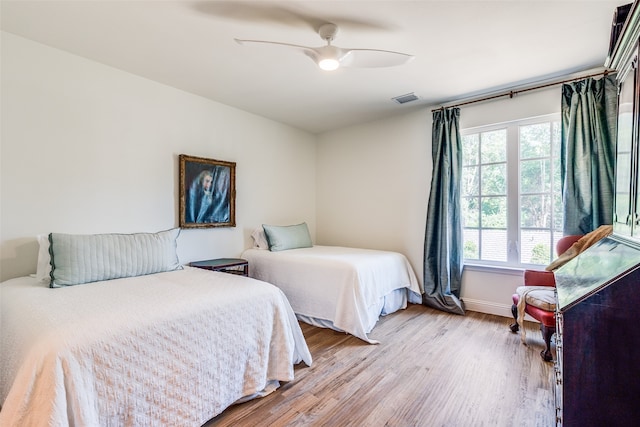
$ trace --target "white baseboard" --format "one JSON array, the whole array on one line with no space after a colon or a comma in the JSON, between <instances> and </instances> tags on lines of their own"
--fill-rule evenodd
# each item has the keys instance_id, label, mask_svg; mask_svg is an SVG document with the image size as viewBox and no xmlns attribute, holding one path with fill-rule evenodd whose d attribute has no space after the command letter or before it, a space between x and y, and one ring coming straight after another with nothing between
<instances>
[{"instance_id":1,"label":"white baseboard","mask_svg":"<svg viewBox=\"0 0 640 427\"><path fill-rule=\"evenodd\" d=\"M510 304L501 304L489 301L465 298L463 299L465 310L474 311L482 313L491 314L513 319L513 317ZM525 314L525 321L539 322L527 314Z\"/></svg>"},{"instance_id":2,"label":"white baseboard","mask_svg":"<svg viewBox=\"0 0 640 427\"><path fill-rule=\"evenodd\" d=\"M511 311L511 304L501 304L489 301L464 298L463 300L465 309L467 310L490 314L496 315L504 317L513 318Z\"/></svg>"}]
</instances>

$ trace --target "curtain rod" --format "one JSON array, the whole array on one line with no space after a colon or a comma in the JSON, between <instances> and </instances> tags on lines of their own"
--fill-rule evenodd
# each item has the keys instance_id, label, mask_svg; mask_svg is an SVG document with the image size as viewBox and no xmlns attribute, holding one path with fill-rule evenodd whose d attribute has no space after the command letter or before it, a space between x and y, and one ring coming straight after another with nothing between
<instances>
[{"instance_id":1,"label":"curtain rod","mask_svg":"<svg viewBox=\"0 0 640 427\"><path fill-rule=\"evenodd\" d=\"M433 112L447 108L453 108L494 99L507 96L511 98L517 94L524 92L535 90L566 83L597 76L603 75L605 76L611 73L615 73L615 70L607 70L609 69L596 73L564 80L555 82L552 82L535 86L518 90L510 90L510 91L480 98L451 105L447 107L442 106L431 110Z\"/></svg>"}]
</instances>

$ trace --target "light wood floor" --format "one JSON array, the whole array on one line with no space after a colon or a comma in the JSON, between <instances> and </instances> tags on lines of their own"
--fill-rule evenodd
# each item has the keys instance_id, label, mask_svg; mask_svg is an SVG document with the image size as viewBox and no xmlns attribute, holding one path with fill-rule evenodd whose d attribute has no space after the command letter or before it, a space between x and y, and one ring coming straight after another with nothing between
<instances>
[{"instance_id":1,"label":"light wood floor","mask_svg":"<svg viewBox=\"0 0 640 427\"><path fill-rule=\"evenodd\" d=\"M298 365L295 370L295 380L284 385L269 396L231 407L207 423L205 427L238 426L462 426L554 426L554 409L552 384L553 364L543 362L539 354L544 346L537 324L527 324L527 346L521 343L520 336L509 331L510 319L469 311L466 316L452 315L418 305L411 305L407 309L382 318L369 336L382 342L378 345L371 345L349 335L301 324L313 358L313 366Z\"/></svg>"}]
</instances>

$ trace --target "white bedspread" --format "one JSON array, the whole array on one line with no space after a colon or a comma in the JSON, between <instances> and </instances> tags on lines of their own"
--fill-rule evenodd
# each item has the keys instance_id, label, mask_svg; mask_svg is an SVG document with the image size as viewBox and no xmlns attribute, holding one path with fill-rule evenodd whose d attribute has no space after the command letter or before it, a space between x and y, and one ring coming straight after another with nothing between
<instances>
[{"instance_id":1,"label":"white bedspread","mask_svg":"<svg viewBox=\"0 0 640 427\"><path fill-rule=\"evenodd\" d=\"M253 279L186 267L182 270L139 277L113 280L57 289L51 289L29 277L8 280L0 285L1 319L0 422L1 426L200 426L242 397L274 389L278 381L291 381L294 377L293 364L303 361L310 366L311 357L293 312L282 292L273 286Z\"/></svg>"},{"instance_id":2,"label":"white bedspread","mask_svg":"<svg viewBox=\"0 0 640 427\"><path fill-rule=\"evenodd\" d=\"M335 328L349 333L370 343L378 343L367 336L380 317L385 297L397 289L407 288L409 302L421 303L421 289L414 272L405 256L396 252L328 246L315 246L311 248L303 248L274 252L258 249L248 249L241 256L249 261L249 276L272 283L282 289L297 315L330 321Z\"/></svg>"}]
</instances>

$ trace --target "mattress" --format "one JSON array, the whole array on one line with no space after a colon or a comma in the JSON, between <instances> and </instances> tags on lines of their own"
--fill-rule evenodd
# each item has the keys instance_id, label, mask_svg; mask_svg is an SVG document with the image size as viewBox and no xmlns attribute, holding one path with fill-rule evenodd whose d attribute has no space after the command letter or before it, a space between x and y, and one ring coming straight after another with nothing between
<instances>
[{"instance_id":1,"label":"mattress","mask_svg":"<svg viewBox=\"0 0 640 427\"><path fill-rule=\"evenodd\" d=\"M378 343L368 336L382 314L406 307L406 303L422 303L422 290L413 270L405 256L397 252L330 246L314 246L277 252L261 249L248 249L241 256L249 261L249 276L274 284L282 289L299 319L319 326L325 326L349 333L369 343ZM403 303L392 310L385 308L385 299L397 300L398 289L405 297Z\"/></svg>"},{"instance_id":2,"label":"mattress","mask_svg":"<svg viewBox=\"0 0 640 427\"><path fill-rule=\"evenodd\" d=\"M182 270L52 289L30 277L16 278L0 284L1 341L0 396L1 401L0 426L36 426L99 425L103 426L150 425L200 426L235 402L271 391L281 382L294 380L294 365L303 361L310 366L312 359L294 314L284 294L275 286L250 278L186 267Z\"/></svg>"}]
</instances>

